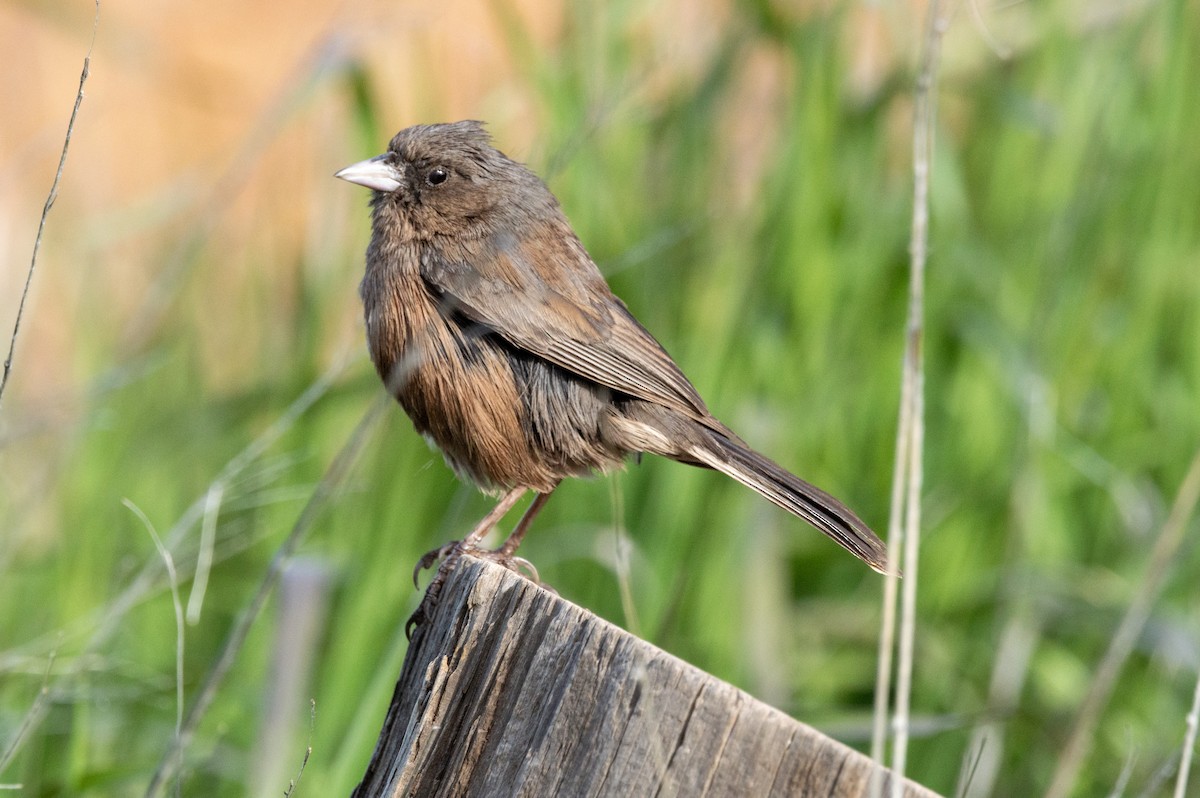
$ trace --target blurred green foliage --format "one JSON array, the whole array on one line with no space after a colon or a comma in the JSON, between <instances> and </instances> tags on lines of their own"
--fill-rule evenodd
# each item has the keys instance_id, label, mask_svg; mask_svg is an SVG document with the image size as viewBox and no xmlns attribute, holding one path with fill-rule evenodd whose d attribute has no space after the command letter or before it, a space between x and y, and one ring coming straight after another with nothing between
<instances>
[{"instance_id":1,"label":"blurred green foliage","mask_svg":"<svg viewBox=\"0 0 1200 798\"><path fill-rule=\"evenodd\" d=\"M1195 4L1165 0L1086 26L1063 4L1024 9L1031 30L1010 58L948 64L939 88L927 317L927 466L911 777L952 794L977 724L996 723L987 745L1002 758L995 795L1032 795L1044 789L1099 659L1145 573L1147 554L1200 440L1200 108L1200 12ZM660 57L634 34L632 3L574 4L556 48L535 48L515 10L494 10L537 97L539 148L527 158L547 179L616 291L670 350L722 418L765 453L845 499L880 530L887 519L907 275L911 76L901 64L861 92L848 82L855 30L848 7L790 15L767 3L739 3L691 80L641 91ZM102 329L80 370L99 376L64 444L70 464L31 504L0 497L6 547L0 561L0 751L16 739L31 707L40 710L0 782L25 784L23 795L140 795L175 727L174 616L154 543L119 500L128 497L173 541L186 601L201 539L203 497L220 472L328 368L328 328L354 296L367 224L362 194L330 182L328 193L346 193L345 251L295 264L299 294L277 308L267 283L258 297L230 297L221 323L273 329L252 334L261 381L213 387L198 344L214 295L201 265L221 254L210 245L173 301L183 309L132 356ZM562 486L521 550L560 593L830 733L864 746L874 682L880 579L815 533L721 476L648 458L619 475ZM467 530L488 502L455 480L394 407L300 545L302 554L332 567L336 583L313 674L312 754L295 795L347 795L368 759L404 651L403 622L417 601L408 572L421 553ZM305 501L381 387L359 355L280 437L222 482L213 563L199 624L186 626L185 691L189 704ZM1200 654L1196 605L1200 553L1187 543L1099 725L1077 795L1105 794L1126 768L1131 790L1143 790L1177 757ZM185 753L184 794L237 795L247 789L275 641L274 606L258 621ZM381 150L389 131L410 120L381 119L368 72L352 64L308 101L340 95L350 112L345 162ZM753 59L766 59L780 88L769 107L743 108ZM48 507L71 534L46 546L21 536ZM1010 660L1002 641L1013 629L1029 636L1029 658ZM996 673L1020 685L1009 705L988 701ZM616 569L617 529L633 544L630 569ZM950 41L977 35L961 8ZM625 614L618 579L628 579L636 617ZM304 707L294 747L298 770L308 723ZM148 589L120 603L142 572Z\"/></svg>"}]
</instances>

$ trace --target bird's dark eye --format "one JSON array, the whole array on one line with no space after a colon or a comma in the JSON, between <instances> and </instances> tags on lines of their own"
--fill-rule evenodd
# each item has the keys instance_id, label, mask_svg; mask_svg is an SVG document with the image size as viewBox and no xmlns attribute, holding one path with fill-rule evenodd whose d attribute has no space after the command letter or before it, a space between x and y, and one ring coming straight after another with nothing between
<instances>
[{"instance_id":1,"label":"bird's dark eye","mask_svg":"<svg viewBox=\"0 0 1200 798\"><path fill-rule=\"evenodd\" d=\"M438 167L433 169L427 174L426 181L429 185L434 186L444 183L448 179L449 175L448 170Z\"/></svg>"}]
</instances>

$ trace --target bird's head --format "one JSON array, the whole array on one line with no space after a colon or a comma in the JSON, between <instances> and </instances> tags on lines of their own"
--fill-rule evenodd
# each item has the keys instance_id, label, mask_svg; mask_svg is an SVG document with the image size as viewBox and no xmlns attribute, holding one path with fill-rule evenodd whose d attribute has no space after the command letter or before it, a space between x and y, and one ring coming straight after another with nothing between
<instances>
[{"instance_id":1,"label":"bird's head","mask_svg":"<svg viewBox=\"0 0 1200 798\"><path fill-rule=\"evenodd\" d=\"M373 205L376 224L395 223L413 238L428 239L439 235L482 236L492 232L519 200L553 201L543 183L529 170L497 150L480 121L410 126L396 134L385 153L342 169L335 176L374 190Z\"/></svg>"}]
</instances>

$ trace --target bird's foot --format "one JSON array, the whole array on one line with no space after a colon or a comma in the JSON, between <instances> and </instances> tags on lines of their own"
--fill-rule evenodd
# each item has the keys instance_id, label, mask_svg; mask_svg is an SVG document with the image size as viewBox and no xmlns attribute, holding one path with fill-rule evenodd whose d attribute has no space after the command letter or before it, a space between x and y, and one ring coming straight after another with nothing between
<instances>
[{"instance_id":1,"label":"bird's foot","mask_svg":"<svg viewBox=\"0 0 1200 798\"><path fill-rule=\"evenodd\" d=\"M427 620L436 604L442 588L449 574L462 556L468 555L493 562L545 588L534 565L528 559L514 555L511 547L503 545L495 549L488 549L466 540L452 542L432 550L421 557L413 571L414 585L419 586L419 574L441 561L418 607L406 622L406 636L411 639L413 629Z\"/></svg>"},{"instance_id":2,"label":"bird's foot","mask_svg":"<svg viewBox=\"0 0 1200 798\"><path fill-rule=\"evenodd\" d=\"M414 585L419 588L419 576L421 572L430 568L436 563L442 561L432 582L444 581L446 575L463 555L468 555L493 562L524 577L537 584L542 584L539 575L534 565L527 559L513 554L511 546L503 545L491 550L464 540L451 542L428 552L422 556L414 568L413 575Z\"/></svg>"}]
</instances>

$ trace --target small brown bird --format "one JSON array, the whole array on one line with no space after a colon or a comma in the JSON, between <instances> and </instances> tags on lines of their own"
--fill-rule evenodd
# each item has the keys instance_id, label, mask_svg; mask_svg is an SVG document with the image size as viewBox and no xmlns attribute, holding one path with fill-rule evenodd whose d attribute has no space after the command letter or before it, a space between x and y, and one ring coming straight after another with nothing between
<instances>
[{"instance_id":1,"label":"small brown bird","mask_svg":"<svg viewBox=\"0 0 1200 798\"><path fill-rule=\"evenodd\" d=\"M529 525L561 480L620 467L628 455L646 452L722 472L814 526L879 572L887 572L886 547L854 513L832 496L793 475L753 450L715 417L670 356L612 292L545 184L531 170L495 149L480 122L465 122L408 127L393 138L386 153L340 170L335 176L372 189L372 232L361 289L369 348L379 375L424 436L439 447L453 471L501 500L465 539L426 555L417 569L468 551L514 567L515 551ZM479 549L481 540L530 489L537 494L505 544L493 551Z\"/></svg>"}]
</instances>

